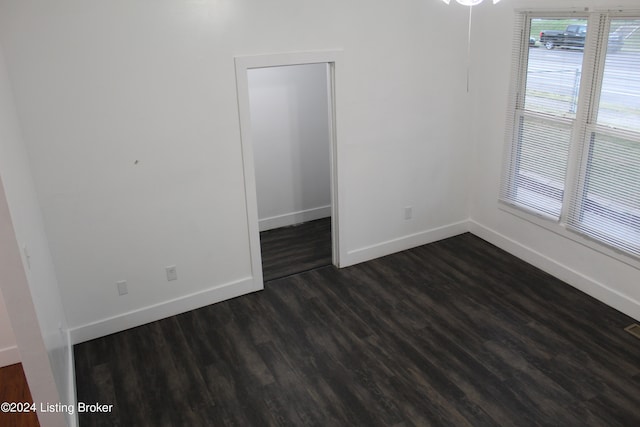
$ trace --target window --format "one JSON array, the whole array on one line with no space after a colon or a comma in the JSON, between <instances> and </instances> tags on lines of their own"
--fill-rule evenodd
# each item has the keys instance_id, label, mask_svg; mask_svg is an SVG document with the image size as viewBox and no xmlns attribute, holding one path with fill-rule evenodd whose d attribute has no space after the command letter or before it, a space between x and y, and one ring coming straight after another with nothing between
<instances>
[{"instance_id":1,"label":"window","mask_svg":"<svg viewBox=\"0 0 640 427\"><path fill-rule=\"evenodd\" d=\"M573 14L546 16L523 13L519 15L517 26L518 43L514 52L513 75L505 167L500 194L501 201L554 222L566 229L640 258L640 17L601 13L579 16ZM531 37L536 39L535 45L531 45Z\"/></svg>"}]
</instances>

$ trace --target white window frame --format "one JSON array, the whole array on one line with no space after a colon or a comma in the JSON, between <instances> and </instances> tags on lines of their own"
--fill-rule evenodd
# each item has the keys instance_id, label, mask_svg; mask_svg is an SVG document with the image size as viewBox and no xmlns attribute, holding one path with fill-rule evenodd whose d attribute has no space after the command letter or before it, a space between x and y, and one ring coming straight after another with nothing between
<instances>
[{"instance_id":1,"label":"white window frame","mask_svg":"<svg viewBox=\"0 0 640 427\"><path fill-rule=\"evenodd\" d=\"M599 252L616 259L636 268L640 268L640 256L625 251L574 229L567 223L573 209L582 209L581 204L576 204L573 195L578 193L584 182L589 148L586 142L586 136L595 131L605 135L628 137L625 132L599 126L596 121L606 56L606 51L611 19L640 19L640 10L612 11L607 10L587 12L578 10L552 11L522 11L517 11L513 53L514 57L511 81L506 138L506 149L503 164L504 168L501 186L500 209ZM537 18L582 18L587 19L589 27L597 30L588 31L585 43L580 89L578 97L578 107L575 119L566 119L566 122L573 122L573 127L561 211L558 218L527 207L513 200L504 199L503 195L511 191L511 187L515 181L513 174L517 170L510 165L518 148L517 134L519 120L524 116L536 117L537 113L519 111L518 107L524 105L524 100L529 57L529 39L531 20ZM566 123L562 117L544 117L544 119L561 123Z\"/></svg>"}]
</instances>

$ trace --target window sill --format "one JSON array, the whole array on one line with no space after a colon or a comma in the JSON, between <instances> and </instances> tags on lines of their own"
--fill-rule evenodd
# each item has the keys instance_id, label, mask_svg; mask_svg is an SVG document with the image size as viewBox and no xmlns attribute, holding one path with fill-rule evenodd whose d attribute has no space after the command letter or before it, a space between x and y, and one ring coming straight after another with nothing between
<instances>
[{"instance_id":1,"label":"window sill","mask_svg":"<svg viewBox=\"0 0 640 427\"><path fill-rule=\"evenodd\" d=\"M640 259L615 249L565 228L564 224L558 222L554 219L528 212L525 209L499 200L498 205L500 210L515 216L528 222L538 226L602 254L640 270Z\"/></svg>"}]
</instances>

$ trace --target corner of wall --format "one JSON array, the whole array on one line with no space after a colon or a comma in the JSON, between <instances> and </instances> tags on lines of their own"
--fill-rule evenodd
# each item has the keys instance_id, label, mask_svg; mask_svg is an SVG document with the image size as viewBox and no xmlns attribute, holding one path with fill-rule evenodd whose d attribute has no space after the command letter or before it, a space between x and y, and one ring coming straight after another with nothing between
<instances>
[{"instance_id":1,"label":"corner of wall","mask_svg":"<svg viewBox=\"0 0 640 427\"><path fill-rule=\"evenodd\" d=\"M67 357L67 371L68 375L67 390L67 402L77 408L77 391L76 386L75 363L72 340L70 332L68 329L65 334L66 338L66 348L68 352ZM72 414L67 413L67 423L69 427L77 427L79 424L78 414L75 410Z\"/></svg>"},{"instance_id":2,"label":"corner of wall","mask_svg":"<svg viewBox=\"0 0 640 427\"><path fill-rule=\"evenodd\" d=\"M16 345L0 349L0 368L3 367L18 363L20 362L20 356L19 351Z\"/></svg>"},{"instance_id":3,"label":"corner of wall","mask_svg":"<svg viewBox=\"0 0 640 427\"><path fill-rule=\"evenodd\" d=\"M210 288L206 290L187 295L168 301L134 310L129 312L69 329L70 343L73 345L142 325L222 301L250 293L262 289L253 276Z\"/></svg>"},{"instance_id":4,"label":"corner of wall","mask_svg":"<svg viewBox=\"0 0 640 427\"><path fill-rule=\"evenodd\" d=\"M341 267L346 267L387 255L448 238L464 233L469 231L468 221L464 220L432 229L404 236L374 245L349 251L341 261Z\"/></svg>"}]
</instances>

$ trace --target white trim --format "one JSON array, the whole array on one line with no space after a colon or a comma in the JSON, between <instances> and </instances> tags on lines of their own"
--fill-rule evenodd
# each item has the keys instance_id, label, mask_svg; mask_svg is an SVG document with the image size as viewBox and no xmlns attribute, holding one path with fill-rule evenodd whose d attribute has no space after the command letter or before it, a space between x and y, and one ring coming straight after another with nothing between
<instances>
[{"instance_id":1,"label":"white trim","mask_svg":"<svg viewBox=\"0 0 640 427\"><path fill-rule=\"evenodd\" d=\"M342 50L322 50L320 51L296 52L273 54L249 55L235 57L236 70L241 69L247 70L254 68L276 67L280 66L309 64L326 63L335 63L342 55Z\"/></svg>"},{"instance_id":2,"label":"white trim","mask_svg":"<svg viewBox=\"0 0 640 427\"><path fill-rule=\"evenodd\" d=\"M619 6L621 7L615 8L591 8L591 12L598 13L602 13L609 14L613 18L624 17L628 17L633 18L640 17L640 9L638 8Z\"/></svg>"},{"instance_id":3,"label":"white trim","mask_svg":"<svg viewBox=\"0 0 640 427\"><path fill-rule=\"evenodd\" d=\"M330 73L328 85L328 89L332 95L330 101L331 133L331 187L333 263L340 267L343 244L339 231L341 222L338 212L338 206L343 205L340 199L338 179L340 172L338 167L339 147L337 136L337 94L336 78L342 59L342 50L327 50L327 51L299 52L235 57L236 86L240 127L242 156L244 175L246 210L253 282L253 290L259 290L264 288L260 245L256 187L249 100L249 89L247 73L248 69L282 66L325 63L329 64Z\"/></svg>"},{"instance_id":4,"label":"white trim","mask_svg":"<svg viewBox=\"0 0 640 427\"><path fill-rule=\"evenodd\" d=\"M552 8L546 7L536 8L527 7L523 8L514 8L514 12L527 14L535 18L562 18L572 14L571 18L583 16L587 16L593 11L586 7L564 7Z\"/></svg>"},{"instance_id":5,"label":"white trim","mask_svg":"<svg viewBox=\"0 0 640 427\"><path fill-rule=\"evenodd\" d=\"M241 144L245 193L246 215L250 253L251 273L254 281L253 286L255 290L264 289L260 243L259 234L259 226L256 183L250 121L249 88L248 84L247 67L238 64L244 62L237 57L235 61L239 120L240 124Z\"/></svg>"},{"instance_id":6,"label":"white trim","mask_svg":"<svg viewBox=\"0 0 640 427\"><path fill-rule=\"evenodd\" d=\"M640 302L633 299L549 257L473 220L469 220L469 228L470 232L532 265L537 267L583 292L632 317L640 320Z\"/></svg>"},{"instance_id":7,"label":"white trim","mask_svg":"<svg viewBox=\"0 0 640 427\"><path fill-rule=\"evenodd\" d=\"M68 364L68 379L67 402L77 408L77 396L76 383L75 366L73 346L70 332L68 329L65 334L68 354L67 362ZM67 414L67 421L70 427L75 427L79 426L78 412L74 410L73 414Z\"/></svg>"},{"instance_id":8,"label":"white trim","mask_svg":"<svg viewBox=\"0 0 640 427\"><path fill-rule=\"evenodd\" d=\"M332 213L331 205L319 207L280 215L279 215L259 220L259 231L264 231L276 228L284 227L304 222L311 221L323 218L330 217Z\"/></svg>"},{"instance_id":9,"label":"white trim","mask_svg":"<svg viewBox=\"0 0 640 427\"><path fill-rule=\"evenodd\" d=\"M433 229L408 235L373 245L349 251L345 260L343 266L349 266L405 250L420 246L468 232L468 220L458 222Z\"/></svg>"},{"instance_id":10,"label":"white trim","mask_svg":"<svg viewBox=\"0 0 640 427\"><path fill-rule=\"evenodd\" d=\"M16 345L6 348L0 349L0 367L3 367L15 364L20 362L21 360L19 351Z\"/></svg>"},{"instance_id":11,"label":"white trim","mask_svg":"<svg viewBox=\"0 0 640 427\"><path fill-rule=\"evenodd\" d=\"M503 201L499 201L498 205L498 209L513 215L545 229L598 252L602 254L615 259L637 269L640 269L640 260L624 252L614 249L599 241L587 237L577 232L572 231L555 219L550 219L534 212L530 212L524 207L521 208Z\"/></svg>"},{"instance_id":12,"label":"white trim","mask_svg":"<svg viewBox=\"0 0 640 427\"><path fill-rule=\"evenodd\" d=\"M330 174L331 180L330 184L331 196L331 216L332 262L336 267L341 267L341 255L347 251L343 246L345 244L341 232L341 225L339 211L339 206L344 206L342 199L344 192L339 192L339 178L340 174L339 161L343 156L340 152L341 149L338 143L337 112L337 103L336 101L338 94L336 75L336 69L338 65L342 66L342 52L339 51L334 54L334 62L327 62L328 67L327 86L329 105L328 113L330 128Z\"/></svg>"},{"instance_id":13,"label":"white trim","mask_svg":"<svg viewBox=\"0 0 640 427\"><path fill-rule=\"evenodd\" d=\"M72 344L76 344L132 328L219 302L250 293L255 291L253 278L249 277L210 288L206 290L194 293L111 317L99 320L88 324L69 329Z\"/></svg>"}]
</instances>

